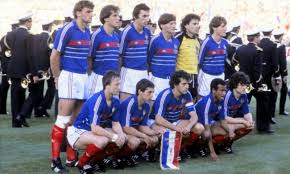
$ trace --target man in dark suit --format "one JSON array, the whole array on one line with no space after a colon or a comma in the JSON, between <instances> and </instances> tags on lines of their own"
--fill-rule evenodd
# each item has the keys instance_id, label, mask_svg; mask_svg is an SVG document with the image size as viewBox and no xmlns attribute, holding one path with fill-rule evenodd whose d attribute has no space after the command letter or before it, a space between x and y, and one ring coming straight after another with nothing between
<instances>
[{"instance_id":1,"label":"man in dark suit","mask_svg":"<svg viewBox=\"0 0 290 174\"><path fill-rule=\"evenodd\" d=\"M262 72L262 49L257 46L260 41L260 33L258 30L254 30L247 33L247 38L249 43L238 48L236 52L236 58L240 65L240 71L246 73L250 78L251 83L255 89L251 91L248 95L249 103L253 95L256 99L256 126L259 133L265 133L269 134L274 132L270 128L270 117L268 109L268 103L269 99L267 93L268 92L263 91L262 88L263 79Z\"/></svg>"},{"instance_id":2,"label":"man in dark suit","mask_svg":"<svg viewBox=\"0 0 290 174\"><path fill-rule=\"evenodd\" d=\"M31 36L28 31L31 29L32 23L32 13L22 16L19 20L19 28L7 34L7 41L9 46L11 46L11 53L12 53L8 67L7 73L9 78L11 79L11 100L12 122L12 127L22 127L20 126L30 127L26 121L25 116L21 115L20 114L21 109L25 100L25 93L26 89L21 86L21 81L28 73L32 73L34 80L36 80L36 72L32 72L34 68L33 62L31 60L30 51L30 47L29 43L30 43Z\"/></svg>"},{"instance_id":3,"label":"man in dark suit","mask_svg":"<svg viewBox=\"0 0 290 174\"><path fill-rule=\"evenodd\" d=\"M285 105L288 88L287 87L287 79L288 75L287 66L286 53L286 49L285 45L281 43L283 38L284 33L283 32L282 30L274 30L273 33L275 40L276 45L277 43L277 52L279 63L280 72L282 79L282 88L280 92L279 112L280 115L288 116L290 114L286 111L285 110Z\"/></svg>"},{"instance_id":4,"label":"man in dark suit","mask_svg":"<svg viewBox=\"0 0 290 174\"><path fill-rule=\"evenodd\" d=\"M38 64L38 69L42 71L50 73L50 68L49 70L50 64L50 59L51 49L50 44L54 43L53 42L51 36L49 35L52 29L53 21L54 20L47 20L42 22L42 27L43 31L38 35L38 40L37 38L38 43L35 48L37 49ZM51 116L47 113L46 109L50 109L54 98L55 90L54 80L52 76L50 76L50 78L46 81L47 83L47 89L44 97L43 98L44 81L41 81L40 83L38 95L38 100L36 100L41 102L37 104L34 104L38 107L35 110L35 115L36 117L40 117L44 116L48 117Z\"/></svg>"},{"instance_id":5,"label":"man in dark suit","mask_svg":"<svg viewBox=\"0 0 290 174\"><path fill-rule=\"evenodd\" d=\"M263 50L262 54L263 58L263 64L262 62L263 68L263 74L264 80L270 90L268 93L270 99L268 105L269 110L271 118L270 123L275 124L276 122L274 118L275 116L275 112L277 96L277 92L275 92L272 86L271 79L273 76L277 81L277 83L281 83L277 80L281 79L279 68L277 53L277 46L272 40L271 42L271 37L273 29L272 27L264 27L263 29L263 33L264 37L262 38L260 43L259 45Z\"/></svg>"},{"instance_id":6,"label":"man in dark suit","mask_svg":"<svg viewBox=\"0 0 290 174\"><path fill-rule=\"evenodd\" d=\"M2 79L0 82L0 114L9 114L7 111L7 94L10 86L7 76L6 76L9 62L11 55L11 54L9 56L9 52L11 53L10 46L8 45L6 35L2 37L0 41L0 57L1 65ZM18 22L14 22L12 24L11 23L12 31L18 28Z\"/></svg>"}]
</instances>

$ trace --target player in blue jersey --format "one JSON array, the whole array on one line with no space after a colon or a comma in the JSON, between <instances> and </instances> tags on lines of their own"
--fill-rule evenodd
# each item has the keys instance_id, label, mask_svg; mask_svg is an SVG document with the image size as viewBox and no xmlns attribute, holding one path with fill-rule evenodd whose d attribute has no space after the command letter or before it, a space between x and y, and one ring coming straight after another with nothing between
<instances>
[{"instance_id":1,"label":"player in blue jersey","mask_svg":"<svg viewBox=\"0 0 290 174\"><path fill-rule=\"evenodd\" d=\"M120 45L120 49L121 63L122 61L121 68L121 89L120 98L122 101L131 95L135 93L135 88L138 81L144 78L148 78L147 65L147 52L151 33L149 29L145 27L149 21L149 14L150 8L145 4L141 3L141 4L136 5L133 11L133 22L123 30L121 34Z\"/></svg>"},{"instance_id":2,"label":"player in blue jersey","mask_svg":"<svg viewBox=\"0 0 290 174\"><path fill-rule=\"evenodd\" d=\"M51 169L57 173L62 173L67 170L62 166L60 158L60 148L64 135L65 129L68 124L71 124L81 108L83 103L87 97L87 84L88 80L87 69L87 58L89 53L90 43L90 32L88 26L92 19L94 6L92 2L85 0L83 0L76 3L73 12L75 19L59 30L55 39L54 46L50 57L51 68L55 81L56 89L58 89L59 100L58 107L59 108L57 118L52 130L51 136L52 154L52 158ZM67 164L72 167L77 159L77 158L73 149L68 146L67 151Z\"/></svg>"},{"instance_id":3,"label":"player in blue jersey","mask_svg":"<svg viewBox=\"0 0 290 174\"><path fill-rule=\"evenodd\" d=\"M146 147L144 148L140 147L140 150L153 149L158 143L158 137L159 133L150 128L147 124L148 118L149 118L150 106L148 102L150 102L153 96L154 92L154 84L150 81L146 79L142 79L137 83L136 88L136 94L128 98L121 103L120 112L120 122L123 128L123 131L127 134L128 138L128 147L126 152L123 152L125 156L131 155L137 148L140 144L145 143ZM131 157L132 164L136 164L135 159ZM140 152L135 151L139 154Z\"/></svg>"},{"instance_id":4,"label":"player in blue jersey","mask_svg":"<svg viewBox=\"0 0 290 174\"><path fill-rule=\"evenodd\" d=\"M153 100L155 100L158 94L165 89L169 87L169 80L171 76L175 71L176 67L176 57L178 52L179 42L174 36L175 31L176 27L176 17L172 14L166 13L161 15L158 21L159 28L162 29L160 33L152 38L149 45L148 60L148 71L152 73L150 79L155 85L155 90Z\"/></svg>"},{"instance_id":5,"label":"player in blue jersey","mask_svg":"<svg viewBox=\"0 0 290 174\"><path fill-rule=\"evenodd\" d=\"M103 25L99 28L92 34L91 43L91 47L89 57L89 71L93 70L93 71L90 77L89 92L90 96L99 91L102 90L102 78L105 73L110 70L118 71L119 57L119 37L115 30L119 25L119 19L120 21L119 11L120 11L119 7L112 5L108 5L103 7L100 13L100 20Z\"/></svg>"},{"instance_id":6,"label":"player in blue jersey","mask_svg":"<svg viewBox=\"0 0 290 174\"><path fill-rule=\"evenodd\" d=\"M219 78L224 79L224 63L226 59L227 53L226 49L228 42L222 37L226 35L226 26L227 24L226 19L220 16L215 16L211 21L209 25L210 34L202 43L200 50L198 60L199 58L199 66L200 70L198 76L198 94L201 96L205 96L209 94L211 89L210 90L210 85L211 81L215 78Z\"/></svg>"},{"instance_id":7,"label":"player in blue jersey","mask_svg":"<svg viewBox=\"0 0 290 174\"><path fill-rule=\"evenodd\" d=\"M126 140L126 135L123 133L122 128L119 122L119 116L118 111L120 107L119 100L113 96L119 94L120 79L119 74L112 71L108 71L104 76L102 80L103 84L103 90L95 94L86 101L81 110L76 120L72 126L68 127L67 136L68 141L71 146L78 149L85 149L85 151L78 161L78 166L81 172L91 172L93 169L93 167L89 166L89 161L93 159L94 160L103 160L104 154L104 149L109 142L114 142L120 148L123 146Z\"/></svg>"},{"instance_id":8,"label":"player in blue jersey","mask_svg":"<svg viewBox=\"0 0 290 174\"><path fill-rule=\"evenodd\" d=\"M207 141L209 150L210 150L210 155L212 160L218 160L218 157L216 153L214 148L213 143L219 144L224 142L227 135L231 138L233 138L234 134L232 130L230 130L225 120L223 104L223 99L225 95L226 87L225 81L219 78L215 78L217 79L213 79L210 85L211 93L201 99L195 106L198 117L198 122L205 126L205 130L203 133L203 137L204 141Z\"/></svg>"},{"instance_id":9,"label":"player in blue jersey","mask_svg":"<svg viewBox=\"0 0 290 174\"><path fill-rule=\"evenodd\" d=\"M162 134L167 128L178 132L182 133L184 140L181 147L182 151L188 145L192 144L201 135L205 128L198 122L198 118L196 114L192 97L188 89L191 78L189 74L182 70L181 71L177 71L171 76L169 84L170 84L170 88L163 90L157 97L154 103L152 113L150 116L150 119L148 123L154 130Z\"/></svg>"},{"instance_id":10,"label":"player in blue jersey","mask_svg":"<svg viewBox=\"0 0 290 174\"><path fill-rule=\"evenodd\" d=\"M236 140L248 134L254 127L254 122L252 116L252 115L249 110L248 99L246 92L246 89L250 83L249 77L243 72L236 72L230 77L229 82L228 90L225 96L224 105L224 115L230 129L234 130L236 135L233 140ZM225 151L229 153L233 152L232 151L231 146L233 141L229 141L225 147Z\"/></svg>"}]
</instances>

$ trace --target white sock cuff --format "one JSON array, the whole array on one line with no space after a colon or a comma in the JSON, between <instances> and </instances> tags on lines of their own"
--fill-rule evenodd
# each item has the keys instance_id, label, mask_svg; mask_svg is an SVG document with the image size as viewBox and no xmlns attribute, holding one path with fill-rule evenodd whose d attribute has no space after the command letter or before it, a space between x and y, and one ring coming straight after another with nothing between
<instances>
[{"instance_id":1,"label":"white sock cuff","mask_svg":"<svg viewBox=\"0 0 290 174\"><path fill-rule=\"evenodd\" d=\"M69 121L71 116L66 116L58 115L56 120L55 125L63 129L65 128L65 126Z\"/></svg>"}]
</instances>

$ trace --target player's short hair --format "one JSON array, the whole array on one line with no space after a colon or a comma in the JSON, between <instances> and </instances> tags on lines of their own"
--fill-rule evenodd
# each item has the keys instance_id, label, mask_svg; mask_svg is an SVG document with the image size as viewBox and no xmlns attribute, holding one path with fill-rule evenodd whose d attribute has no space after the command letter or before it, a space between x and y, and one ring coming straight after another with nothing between
<instances>
[{"instance_id":1,"label":"player's short hair","mask_svg":"<svg viewBox=\"0 0 290 174\"><path fill-rule=\"evenodd\" d=\"M176 71L171 77L169 83L171 89L173 89L175 85L178 85L181 81L183 79L189 82L192 80L190 74L189 74L186 72L182 70L178 70L180 71Z\"/></svg>"},{"instance_id":2,"label":"player's short hair","mask_svg":"<svg viewBox=\"0 0 290 174\"><path fill-rule=\"evenodd\" d=\"M192 20L194 19L200 21L200 17L198 15L191 13L189 14L187 14L181 21L180 27L183 32L187 31L186 30L185 26L189 24L191 21Z\"/></svg>"},{"instance_id":3,"label":"player's short hair","mask_svg":"<svg viewBox=\"0 0 290 174\"><path fill-rule=\"evenodd\" d=\"M102 24L106 23L105 22L105 19L109 17L110 17L110 14L111 16L113 12L117 12L120 11L119 7L118 7L114 5L108 5L104 7L103 7L100 13L100 14L99 18Z\"/></svg>"},{"instance_id":4,"label":"player's short hair","mask_svg":"<svg viewBox=\"0 0 290 174\"><path fill-rule=\"evenodd\" d=\"M113 80L113 79L118 78L120 78L120 76L117 72L113 71L107 71L103 77L102 80L103 88L104 90L106 86L109 85L110 85Z\"/></svg>"},{"instance_id":5,"label":"player's short hair","mask_svg":"<svg viewBox=\"0 0 290 174\"><path fill-rule=\"evenodd\" d=\"M145 3L141 3L139 4L134 7L132 15L133 15L133 19L135 19L139 18L139 15L141 10L146 11L150 11L150 9Z\"/></svg>"},{"instance_id":6,"label":"player's short hair","mask_svg":"<svg viewBox=\"0 0 290 174\"><path fill-rule=\"evenodd\" d=\"M51 23L52 24L42 25L42 29L45 31L48 31L50 27L52 27L53 24Z\"/></svg>"},{"instance_id":7,"label":"player's short hair","mask_svg":"<svg viewBox=\"0 0 290 174\"><path fill-rule=\"evenodd\" d=\"M79 11L83 11L81 10L85 8L94 9L94 4L90 1L86 0L82 0L78 2L77 2L74 7L73 12L74 18L76 19L77 17L76 13Z\"/></svg>"},{"instance_id":8,"label":"player's short hair","mask_svg":"<svg viewBox=\"0 0 290 174\"><path fill-rule=\"evenodd\" d=\"M211 93L213 90L217 90L218 89L218 85L225 86L226 84L226 83L223 79L219 78L216 78L212 80L210 85Z\"/></svg>"},{"instance_id":9,"label":"player's short hair","mask_svg":"<svg viewBox=\"0 0 290 174\"><path fill-rule=\"evenodd\" d=\"M238 84L244 85L248 85L250 84L250 80L248 75L247 75L243 72L235 72L230 78L228 84L228 88L231 90L235 89L236 87L237 89Z\"/></svg>"},{"instance_id":10,"label":"player's short hair","mask_svg":"<svg viewBox=\"0 0 290 174\"><path fill-rule=\"evenodd\" d=\"M168 13L165 13L163 14L159 17L158 24L160 30L162 30L161 25L170 23L172 21L176 21L176 16L172 14Z\"/></svg>"},{"instance_id":11,"label":"player's short hair","mask_svg":"<svg viewBox=\"0 0 290 174\"><path fill-rule=\"evenodd\" d=\"M220 16L215 16L210 22L209 26L210 32L210 34L213 34L214 31L213 28L216 28L222 25L223 24L225 24L226 26L227 22L226 19L224 17Z\"/></svg>"},{"instance_id":12,"label":"player's short hair","mask_svg":"<svg viewBox=\"0 0 290 174\"><path fill-rule=\"evenodd\" d=\"M147 79L141 79L136 85L136 93L137 97L139 95L138 91L141 90L143 92L148 88L153 88L155 87L154 83Z\"/></svg>"}]
</instances>

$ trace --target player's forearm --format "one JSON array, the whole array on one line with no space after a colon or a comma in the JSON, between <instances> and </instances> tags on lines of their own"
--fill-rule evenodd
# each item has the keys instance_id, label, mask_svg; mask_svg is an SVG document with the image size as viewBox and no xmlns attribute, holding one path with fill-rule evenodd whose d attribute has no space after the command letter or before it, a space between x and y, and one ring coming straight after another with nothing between
<instances>
[{"instance_id":1,"label":"player's forearm","mask_svg":"<svg viewBox=\"0 0 290 174\"><path fill-rule=\"evenodd\" d=\"M234 124L245 124L245 121L243 119L237 118L233 118L228 116L224 119L229 123Z\"/></svg>"},{"instance_id":2,"label":"player's forearm","mask_svg":"<svg viewBox=\"0 0 290 174\"><path fill-rule=\"evenodd\" d=\"M123 130L119 122L112 122L112 129L115 133L120 134L124 134Z\"/></svg>"},{"instance_id":3,"label":"player's forearm","mask_svg":"<svg viewBox=\"0 0 290 174\"><path fill-rule=\"evenodd\" d=\"M228 125L226 121L227 120L221 120L221 126L228 134L230 130Z\"/></svg>"},{"instance_id":4,"label":"player's forearm","mask_svg":"<svg viewBox=\"0 0 290 174\"><path fill-rule=\"evenodd\" d=\"M104 136L110 139L112 139L114 134L101 127L97 125L92 125L91 128L92 132L97 135L102 136Z\"/></svg>"},{"instance_id":5,"label":"player's forearm","mask_svg":"<svg viewBox=\"0 0 290 174\"><path fill-rule=\"evenodd\" d=\"M123 129L126 134L141 138L146 138L146 135L143 133L132 127L124 127Z\"/></svg>"},{"instance_id":6,"label":"player's forearm","mask_svg":"<svg viewBox=\"0 0 290 174\"><path fill-rule=\"evenodd\" d=\"M197 123L198 119L198 116L197 118L196 112L190 112L189 114L191 117L189 121L189 125L187 125L191 127L191 128Z\"/></svg>"},{"instance_id":7,"label":"player's forearm","mask_svg":"<svg viewBox=\"0 0 290 174\"><path fill-rule=\"evenodd\" d=\"M139 126L139 128L138 128L140 132L141 132L145 134L150 136L154 136L158 134L157 132L156 132L152 129L147 126Z\"/></svg>"},{"instance_id":8,"label":"player's forearm","mask_svg":"<svg viewBox=\"0 0 290 174\"><path fill-rule=\"evenodd\" d=\"M50 65L52 73L54 77L59 77L60 71L60 54L57 50L53 49L50 57Z\"/></svg>"},{"instance_id":9,"label":"player's forearm","mask_svg":"<svg viewBox=\"0 0 290 174\"><path fill-rule=\"evenodd\" d=\"M162 126L166 128L168 128L172 130L176 130L176 126L172 124L168 121L162 117L158 115L156 117L156 122L157 124Z\"/></svg>"}]
</instances>

